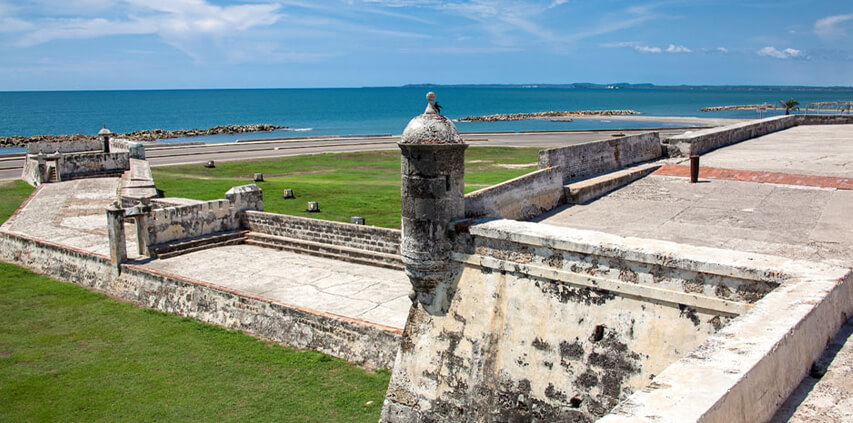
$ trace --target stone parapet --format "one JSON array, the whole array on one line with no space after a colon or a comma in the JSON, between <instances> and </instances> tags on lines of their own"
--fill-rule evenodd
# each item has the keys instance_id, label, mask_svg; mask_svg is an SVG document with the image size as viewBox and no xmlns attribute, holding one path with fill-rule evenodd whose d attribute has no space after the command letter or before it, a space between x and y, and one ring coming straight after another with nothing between
<instances>
[{"instance_id":1,"label":"stone parapet","mask_svg":"<svg viewBox=\"0 0 853 423\"><path fill-rule=\"evenodd\" d=\"M553 167L560 167L563 177L563 182L581 179L590 176L615 171L639 163L659 159L662 155L659 133L654 132L640 134L544 150L539 151L538 169Z\"/></svg>"},{"instance_id":2,"label":"stone parapet","mask_svg":"<svg viewBox=\"0 0 853 423\"><path fill-rule=\"evenodd\" d=\"M465 196L465 217L490 217L520 220L529 219L556 207L564 202L563 176L560 167L549 167L485 188L470 193Z\"/></svg>"},{"instance_id":3,"label":"stone parapet","mask_svg":"<svg viewBox=\"0 0 853 423\"><path fill-rule=\"evenodd\" d=\"M687 157L691 155L699 155L721 147L789 128L797 125L799 116L789 115L787 116L778 116L696 131L670 137L662 141L667 147L668 154L673 157Z\"/></svg>"}]
</instances>

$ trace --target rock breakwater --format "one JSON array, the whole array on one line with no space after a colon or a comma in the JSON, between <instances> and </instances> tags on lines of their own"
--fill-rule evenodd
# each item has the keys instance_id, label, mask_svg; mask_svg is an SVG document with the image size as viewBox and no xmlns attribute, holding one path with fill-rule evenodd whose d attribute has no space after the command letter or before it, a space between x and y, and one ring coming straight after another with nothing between
<instances>
[{"instance_id":1,"label":"rock breakwater","mask_svg":"<svg viewBox=\"0 0 853 423\"><path fill-rule=\"evenodd\" d=\"M588 110L584 111L553 111L528 113L497 114L482 116L468 116L457 120L463 122L479 122L508 121L537 119L564 118L598 117L599 116L612 116L635 115L640 113L633 110Z\"/></svg>"},{"instance_id":2,"label":"rock breakwater","mask_svg":"<svg viewBox=\"0 0 853 423\"><path fill-rule=\"evenodd\" d=\"M255 132L267 132L280 129L287 129L287 127L267 124L250 124L248 125L227 125L204 129L190 129L168 130L157 129L143 130L122 134L116 134L114 137L143 142L151 142L163 139L224 134L233 134ZM95 139L96 136L77 134L75 135L38 135L29 137L17 136L0 137L0 147L23 147L32 142L54 142Z\"/></svg>"},{"instance_id":3,"label":"rock breakwater","mask_svg":"<svg viewBox=\"0 0 853 423\"><path fill-rule=\"evenodd\" d=\"M751 105L739 105L719 106L707 107L699 109L699 111L704 112L722 111L733 110L754 110L758 108L770 108L775 106L771 104L753 104Z\"/></svg>"}]
</instances>

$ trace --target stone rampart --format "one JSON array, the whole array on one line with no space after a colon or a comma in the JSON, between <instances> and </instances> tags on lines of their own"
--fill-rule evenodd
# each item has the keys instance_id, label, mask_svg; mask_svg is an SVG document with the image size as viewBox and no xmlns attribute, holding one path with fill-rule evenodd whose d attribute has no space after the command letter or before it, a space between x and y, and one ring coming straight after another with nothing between
<instances>
[{"instance_id":1,"label":"stone rampart","mask_svg":"<svg viewBox=\"0 0 853 423\"><path fill-rule=\"evenodd\" d=\"M789 128L797 125L799 116L790 115L786 116L778 116L696 131L673 136L662 141L667 147L669 155L674 157L681 156L699 155L721 147Z\"/></svg>"},{"instance_id":2,"label":"stone rampart","mask_svg":"<svg viewBox=\"0 0 853 423\"><path fill-rule=\"evenodd\" d=\"M363 250L386 254L399 255L401 238L399 230L370 226L320 220L301 217L254 211L248 211L243 214L243 226L252 231L274 236L290 238Z\"/></svg>"},{"instance_id":3,"label":"stone rampart","mask_svg":"<svg viewBox=\"0 0 853 423\"><path fill-rule=\"evenodd\" d=\"M145 160L145 150L143 144L124 139L115 139L111 138L109 141L109 149L111 153L118 153L123 152L128 154L131 159Z\"/></svg>"},{"instance_id":4,"label":"stone rampart","mask_svg":"<svg viewBox=\"0 0 853 423\"><path fill-rule=\"evenodd\" d=\"M248 296L214 285L188 279L133 264L122 264L120 275L112 272L109 258L95 254L22 236L0 232L0 260L22 265L54 278L70 282L144 307L194 318L209 323L242 331L298 348L310 348L355 363L377 368L392 368L400 337L399 330L259 298Z\"/></svg>"},{"instance_id":5,"label":"stone rampart","mask_svg":"<svg viewBox=\"0 0 853 423\"><path fill-rule=\"evenodd\" d=\"M79 154L64 154L59 161L59 167L60 177L64 179L71 177L82 175L124 171L129 169L129 158L127 153L83 153Z\"/></svg>"},{"instance_id":6,"label":"stone rampart","mask_svg":"<svg viewBox=\"0 0 853 423\"><path fill-rule=\"evenodd\" d=\"M616 404L647 385L654 377L729 323L735 317L746 313L766 295L786 281L789 276L760 267L762 257L652 240L625 238L601 233L523 222L496 220L471 225L468 234L458 233L454 257L457 264L454 277L439 287L434 305L412 307L383 411L382 421L512 421L529 419L590 422L607 414Z\"/></svg>"},{"instance_id":7,"label":"stone rampart","mask_svg":"<svg viewBox=\"0 0 853 423\"><path fill-rule=\"evenodd\" d=\"M56 142L39 142L27 144L27 154L50 154L58 152L62 154L88 152L103 152L104 148L103 141L96 139L90 140L80 140Z\"/></svg>"},{"instance_id":8,"label":"stone rampart","mask_svg":"<svg viewBox=\"0 0 853 423\"><path fill-rule=\"evenodd\" d=\"M564 202L563 174L558 167L549 167L513 179L502 183L478 190L465 196L465 217L490 217L521 220L529 219L554 208Z\"/></svg>"},{"instance_id":9,"label":"stone rampart","mask_svg":"<svg viewBox=\"0 0 853 423\"><path fill-rule=\"evenodd\" d=\"M560 167L565 182L621 169L631 165L660 158L662 154L660 139L658 132L640 134L539 151L538 169L545 169L549 167Z\"/></svg>"}]
</instances>

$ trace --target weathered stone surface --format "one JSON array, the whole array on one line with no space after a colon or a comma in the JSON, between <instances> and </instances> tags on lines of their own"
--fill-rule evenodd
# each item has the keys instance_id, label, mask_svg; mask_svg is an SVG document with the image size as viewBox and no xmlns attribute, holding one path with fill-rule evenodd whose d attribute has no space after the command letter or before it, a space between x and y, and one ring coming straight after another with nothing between
<instances>
[{"instance_id":1,"label":"weathered stone surface","mask_svg":"<svg viewBox=\"0 0 853 423\"><path fill-rule=\"evenodd\" d=\"M662 154L659 134L655 131L642 134L634 135L540 151L538 165L541 170L550 167L560 167L565 182L624 168L631 165L660 158Z\"/></svg>"},{"instance_id":2,"label":"weathered stone surface","mask_svg":"<svg viewBox=\"0 0 853 423\"><path fill-rule=\"evenodd\" d=\"M539 170L499 184L469 193L465 197L465 217L491 217L520 220L526 220L554 208L564 202L563 176L561 170L557 166Z\"/></svg>"},{"instance_id":3,"label":"weathered stone surface","mask_svg":"<svg viewBox=\"0 0 853 423\"><path fill-rule=\"evenodd\" d=\"M241 217L243 226L255 232L277 236L304 240L335 245L387 254L399 255L401 234L399 230L370 226L328 221L256 211L246 211Z\"/></svg>"},{"instance_id":4,"label":"weathered stone surface","mask_svg":"<svg viewBox=\"0 0 853 423\"><path fill-rule=\"evenodd\" d=\"M449 237L449 224L452 220L464 217L465 212L464 189L464 151L468 145L453 142L444 143L398 143L402 153L401 168L402 177L401 186L402 241L401 250L404 265L415 292L424 301L430 302L435 285L447 277L447 267L451 245Z\"/></svg>"}]
</instances>

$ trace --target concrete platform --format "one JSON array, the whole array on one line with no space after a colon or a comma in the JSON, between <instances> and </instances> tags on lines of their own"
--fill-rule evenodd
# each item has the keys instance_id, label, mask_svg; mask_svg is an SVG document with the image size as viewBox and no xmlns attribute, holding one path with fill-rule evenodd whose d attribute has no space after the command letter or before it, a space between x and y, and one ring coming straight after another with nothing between
<instances>
[{"instance_id":1,"label":"concrete platform","mask_svg":"<svg viewBox=\"0 0 853 423\"><path fill-rule=\"evenodd\" d=\"M223 287L235 292L347 318L402 329L411 303L407 296L411 285L402 271L374 267L246 245L236 245L199 251L167 259L142 261L138 264L182 277ZM107 256L109 255L105 208L117 198L118 178L102 178L77 180L43 185L17 214L0 228L4 231ZM136 253L135 226L128 223L126 227L127 250L131 259L141 259Z\"/></svg>"},{"instance_id":2,"label":"concrete platform","mask_svg":"<svg viewBox=\"0 0 853 423\"><path fill-rule=\"evenodd\" d=\"M853 265L853 228L849 223L849 211L853 209L853 192L830 189L797 187L732 181L709 181L692 185L684 178L651 175L588 204L563 207L536 220L548 224L601 231L620 235L671 241L693 245L719 248L819 261L831 261L847 266Z\"/></svg>"},{"instance_id":3,"label":"concrete platform","mask_svg":"<svg viewBox=\"0 0 853 423\"><path fill-rule=\"evenodd\" d=\"M814 126L798 126L782 131L749 140L713 151L702 156L700 160L702 166L721 168L777 172L796 174L853 178L853 125L816 125Z\"/></svg>"}]
</instances>

